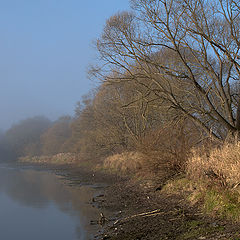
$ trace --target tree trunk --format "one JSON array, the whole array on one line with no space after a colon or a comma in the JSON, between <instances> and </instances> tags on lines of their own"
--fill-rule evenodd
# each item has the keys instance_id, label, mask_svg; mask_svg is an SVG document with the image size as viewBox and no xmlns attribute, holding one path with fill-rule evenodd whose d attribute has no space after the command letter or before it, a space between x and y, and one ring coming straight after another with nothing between
<instances>
[{"instance_id":1,"label":"tree trunk","mask_svg":"<svg viewBox=\"0 0 240 240\"><path fill-rule=\"evenodd\" d=\"M237 112L236 117L236 121L235 126L238 133L240 130L240 100L238 100Z\"/></svg>"}]
</instances>

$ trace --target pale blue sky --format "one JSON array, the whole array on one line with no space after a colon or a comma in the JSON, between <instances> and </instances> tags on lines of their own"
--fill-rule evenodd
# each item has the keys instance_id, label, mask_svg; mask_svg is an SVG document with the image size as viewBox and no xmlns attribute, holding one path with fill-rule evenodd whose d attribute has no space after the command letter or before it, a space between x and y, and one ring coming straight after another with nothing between
<instances>
[{"instance_id":1,"label":"pale blue sky","mask_svg":"<svg viewBox=\"0 0 240 240\"><path fill-rule=\"evenodd\" d=\"M98 37L101 33L107 18L119 11L130 9L128 0L0 0L0 109L1 113L0 122L0 128L5 129L22 119L36 115L44 115L53 119L65 114L74 114L75 103L95 85L86 78L86 71L89 64L94 61L96 54L92 46L92 41Z\"/></svg>"}]
</instances>

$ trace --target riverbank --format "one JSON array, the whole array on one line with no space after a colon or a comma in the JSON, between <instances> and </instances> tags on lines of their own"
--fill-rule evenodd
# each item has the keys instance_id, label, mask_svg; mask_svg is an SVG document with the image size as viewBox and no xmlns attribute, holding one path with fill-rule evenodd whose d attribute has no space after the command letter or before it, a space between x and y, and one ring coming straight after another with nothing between
<instances>
[{"instance_id":1,"label":"riverbank","mask_svg":"<svg viewBox=\"0 0 240 240\"><path fill-rule=\"evenodd\" d=\"M98 239L108 239L117 240L124 239L128 240L139 239L159 239L209 239L224 239L233 240L240 239L239 228L239 224L234 224L233 222L224 220L224 219L211 217L204 214L197 205L191 205L186 199L186 195L175 193L169 194L163 190L156 190L155 186L149 186L145 184L131 180L124 180L121 182L116 183L105 189L105 197L102 206L118 213L114 216L117 220L113 223L111 223L106 226L104 234Z\"/></svg>"},{"instance_id":2,"label":"riverbank","mask_svg":"<svg viewBox=\"0 0 240 240\"><path fill-rule=\"evenodd\" d=\"M171 180L171 184L168 181L162 184L161 179L151 179L122 176L98 170L92 170L86 167L82 167L70 165L59 165L55 164L47 165L36 164L40 167L50 169L73 181L73 184L84 183L90 184L101 183L105 184L101 195L91 200L91 203L104 210L111 212L111 216L106 216L102 230L96 234L95 239L129 240L138 239L159 239L218 239L224 239L233 240L240 239L239 229L239 224L233 222L219 217L215 217L204 214L199 203L193 204L188 201L188 197L193 194L189 189L185 191L170 191L168 186L175 182L184 182L185 176L181 175L176 176Z\"/></svg>"}]
</instances>

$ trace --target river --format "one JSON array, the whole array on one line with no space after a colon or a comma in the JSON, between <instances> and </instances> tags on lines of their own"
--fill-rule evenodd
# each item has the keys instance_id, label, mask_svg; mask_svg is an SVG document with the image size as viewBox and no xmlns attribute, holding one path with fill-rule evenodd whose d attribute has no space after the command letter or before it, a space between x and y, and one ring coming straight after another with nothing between
<instances>
[{"instance_id":1,"label":"river","mask_svg":"<svg viewBox=\"0 0 240 240\"><path fill-rule=\"evenodd\" d=\"M95 233L99 230L100 226L90 224L91 220L97 220L101 211L90 204L92 198L101 193L101 186L90 186L77 184L73 184L67 179L61 175L57 175L50 171L46 171L23 167L11 167L1 164L0 167L0 239L7 240L13 240L17 239L32 240L85 240L92 239Z\"/></svg>"}]
</instances>

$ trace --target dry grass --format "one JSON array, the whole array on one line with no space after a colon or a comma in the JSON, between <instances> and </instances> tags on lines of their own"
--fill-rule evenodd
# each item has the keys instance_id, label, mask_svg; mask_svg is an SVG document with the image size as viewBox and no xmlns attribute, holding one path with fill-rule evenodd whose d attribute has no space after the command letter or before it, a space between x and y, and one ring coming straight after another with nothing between
<instances>
[{"instance_id":1,"label":"dry grass","mask_svg":"<svg viewBox=\"0 0 240 240\"><path fill-rule=\"evenodd\" d=\"M29 163L46 164L74 164L78 162L79 160L78 156L77 154L69 153L58 153L58 154L51 156L40 156L28 157L30 156L22 157L19 160L19 161L25 163Z\"/></svg>"},{"instance_id":2,"label":"dry grass","mask_svg":"<svg viewBox=\"0 0 240 240\"><path fill-rule=\"evenodd\" d=\"M124 152L120 154L116 154L108 157L104 160L103 167L112 171L117 172L117 171L123 173L131 172L135 172L141 169L143 165L144 159L147 157L143 154L138 152Z\"/></svg>"},{"instance_id":3,"label":"dry grass","mask_svg":"<svg viewBox=\"0 0 240 240\"><path fill-rule=\"evenodd\" d=\"M192 156L188 159L187 166L187 172L189 176L193 179L203 179L211 181L215 184L220 185L225 187L236 188L240 183L240 142L236 141L233 143L224 143L221 147L216 147L210 150L202 148L197 150L195 148L192 152Z\"/></svg>"},{"instance_id":4,"label":"dry grass","mask_svg":"<svg viewBox=\"0 0 240 240\"><path fill-rule=\"evenodd\" d=\"M186 179L183 175L182 178L180 175L180 178L176 178L172 180L167 181L165 185L163 187L161 191L162 193L171 194L183 194L191 192L191 193L194 192L195 186L195 184L187 178Z\"/></svg>"},{"instance_id":5,"label":"dry grass","mask_svg":"<svg viewBox=\"0 0 240 240\"><path fill-rule=\"evenodd\" d=\"M216 216L236 222L240 223L240 141L232 140L219 145L208 144L207 146L192 150L191 154L186 163L187 178L178 179L174 179L166 184L162 190L170 194L174 194L179 193L184 195L190 204L201 206L203 211L209 215Z\"/></svg>"},{"instance_id":6,"label":"dry grass","mask_svg":"<svg viewBox=\"0 0 240 240\"><path fill-rule=\"evenodd\" d=\"M238 192L231 190L227 189L223 189L218 186L214 185L210 186L203 181L194 182L184 176L181 178L168 181L162 189L161 192L165 194L176 195L174 194L179 194L183 196L190 205L198 207L203 210L201 211L208 215L216 217L231 220L229 221L240 222L240 196Z\"/></svg>"}]
</instances>

